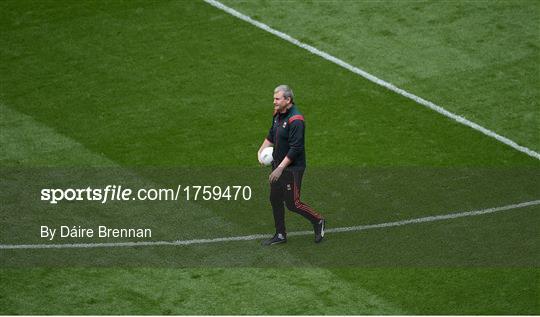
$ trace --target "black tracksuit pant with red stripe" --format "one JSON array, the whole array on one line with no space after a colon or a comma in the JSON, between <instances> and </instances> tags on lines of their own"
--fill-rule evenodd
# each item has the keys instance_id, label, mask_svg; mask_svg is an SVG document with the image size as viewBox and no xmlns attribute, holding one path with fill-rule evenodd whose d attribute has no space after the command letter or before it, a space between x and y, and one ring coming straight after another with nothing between
<instances>
[{"instance_id":1,"label":"black tracksuit pant with red stripe","mask_svg":"<svg viewBox=\"0 0 540 317\"><path fill-rule=\"evenodd\" d=\"M270 201L272 206L274 219L275 223L276 233L281 233L286 235L285 218L285 206L290 210L301 215L313 224L322 219L322 216L300 200L300 191L304 169L285 169L279 179L279 180L271 184Z\"/></svg>"}]
</instances>

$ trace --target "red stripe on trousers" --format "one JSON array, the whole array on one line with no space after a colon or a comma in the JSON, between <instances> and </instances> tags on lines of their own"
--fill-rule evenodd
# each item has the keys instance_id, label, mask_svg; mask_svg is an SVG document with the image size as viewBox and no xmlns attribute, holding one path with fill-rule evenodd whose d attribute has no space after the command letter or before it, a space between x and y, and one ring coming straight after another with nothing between
<instances>
[{"instance_id":1,"label":"red stripe on trousers","mask_svg":"<svg viewBox=\"0 0 540 317\"><path fill-rule=\"evenodd\" d=\"M322 219L320 215L315 211L305 204L300 201L300 196L299 189L296 184L296 177L294 173L293 174L294 197L294 200L295 206L299 209L308 213L313 216L318 220Z\"/></svg>"}]
</instances>

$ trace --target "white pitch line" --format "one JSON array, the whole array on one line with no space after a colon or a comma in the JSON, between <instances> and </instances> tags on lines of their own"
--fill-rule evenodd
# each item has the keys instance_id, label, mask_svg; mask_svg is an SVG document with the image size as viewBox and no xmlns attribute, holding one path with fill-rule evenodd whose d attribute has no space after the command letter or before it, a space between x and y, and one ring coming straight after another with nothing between
<instances>
[{"instance_id":1,"label":"white pitch line","mask_svg":"<svg viewBox=\"0 0 540 317\"><path fill-rule=\"evenodd\" d=\"M18 245L0 244L0 249L66 249L89 248L133 247L152 246L186 246L200 244L206 244L237 241L250 241L268 238L267 233L242 236L201 239L166 241L116 242L106 243L87 243L65 244L24 244ZM540 205L540 200L526 202L491 208L440 215L417 218L385 223L347 227L331 228L324 231L327 233L335 233L363 231L373 229L403 226L405 225L431 222L481 215L527 207L536 205ZM299 236L312 235L314 231L297 231L288 233L288 236Z\"/></svg>"},{"instance_id":2,"label":"white pitch line","mask_svg":"<svg viewBox=\"0 0 540 317\"><path fill-rule=\"evenodd\" d=\"M431 102L395 86L392 84L377 77L338 58L316 48L308 44L302 42L285 33L274 29L267 25L239 12L234 9L227 6L216 0L203 0L207 3L229 14L249 23L282 39L306 50L344 68L369 80L394 92L412 100L419 104L435 111L457 122L472 128L509 146L534 158L540 160L540 153L520 145L515 142L463 117L453 113Z\"/></svg>"}]
</instances>

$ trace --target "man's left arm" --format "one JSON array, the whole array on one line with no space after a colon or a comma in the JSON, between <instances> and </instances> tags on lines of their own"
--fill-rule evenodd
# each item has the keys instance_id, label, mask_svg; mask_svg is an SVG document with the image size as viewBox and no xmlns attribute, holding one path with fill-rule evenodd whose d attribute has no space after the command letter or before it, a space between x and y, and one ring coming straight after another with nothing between
<instances>
[{"instance_id":1,"label":"man's left arm","mask_svg":"<svg viewBox=\"0 0 540 317\"><path fill-rule=\"evenodd\" d=\"M303 117L299 117L302 119L297 119L290 122L289 129L289 150L286 156L283 160L270 175L269 178L270 182L272 183L278 180L282 173L284 169L292 163L304 150L304 126Z\"/></svg>"}]
</instances>

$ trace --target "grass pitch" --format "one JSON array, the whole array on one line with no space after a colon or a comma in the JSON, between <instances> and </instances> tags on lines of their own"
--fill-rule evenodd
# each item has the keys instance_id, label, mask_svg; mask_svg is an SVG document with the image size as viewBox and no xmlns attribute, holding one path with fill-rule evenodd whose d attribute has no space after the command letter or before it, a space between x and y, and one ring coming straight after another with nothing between
<instances>
[{"instance_id":1,"label":"grass pitch","mask_svg":"<svg viewBox=\"0 0 540 317\"><path fill-rule=\"evenodd\" d=\"M308 167L302 197L329 218L330 227L372 224L453 212L487 208L540 198L538 161L388 91L201 2L1 2L2 34L0 38L2 182L2 243L43 243L37 235L40 223L130 223L154 226L158 240L223 237L272 231L264 169L256 169L255 153L270 124L272 88L283 82L295 88L297 101L306 118ZM9 314L538 314L539 206L534 206L504 213L386 229L330 235L322 245L314 245L309 237L294 237L282 248L262 248L254 241L194 246L75 250L1 250L3 289L0 293L0 313ZM36 190L43 186L112 182L119 179L137 185L166 185L194 179L211 183L243 182L254 186L254 199L247 203L221 203L106 205L65 204L53 207L36 202ZM445 106L453 107L452 94L438 94L440 85L477 98L474 104L457 102L472 113L490 114L489 128L517 137L523 144L537 150L537 93L534 74L522 78L525 102L511 104L506 112L490 107L498 94L514 101L515 87L486 83L486 90L497 91L483 103L479 92L431 81L432 75L445 74L450 66L430 58L431 73L416 81L412 73L422 74L425 57L407 49L406 69L399 73L405 88ZM532 37L532 45L520 46L511 68L493 67L490 61L461 57L454 63L465 70L472 60L487 73L538 68L529 60L538 54L538 39L524 18L500 31L501 36ZM475 8L467 14L468 22L498 17L499 5L484 11ZM433 42L453 25L447 13L435 10L441 27L433 26ZM374 19L369 26L379 31L378 37L363 36L375 42L389 36L385 20ZM537 5L519 2L512 11L538 19ZM308 230L310 226L296 216L287 214L289 231ZM273 19L267 6L254 6L263 21ZM478 37L478 28L461 28L466 40ZM531 120L502 120L503 114L515 112ZM302 16L315 16L328 4L321 4ZM463 44L449 41L447 45L459 52ZM302 40L319 43L307 30ZM95 175L88 175L87 168L101 167ZM348 28L333 29L346 38ZM403 49L393 41L388 41L389 48ZM483 37L488 45L498 46L488 37ZM332 21L344 19L339 10ZM426 37L407 35L418 41ZM374 61L369 67L383 67Z\"/></svg>"},{"instance_id":2,"label":"grass pitch","mask_svg":"<svg viewBox=\"0 0 540 317\"><path fill-rule=\"evenodd\" d=\"M316 5L300 1L250 1L224 0L226 4L275 28L338 57L410 92L442 106L536 151L540 151L540 135L537 128L540 124L539 100L540 68L538 61L540 57L539 43L540 5L534 1L446 2L425 1L412 3L396 3L388 1L368 2L348 1L339 5L332 1L321 2Z\"/></svg>"}]
</instances>

